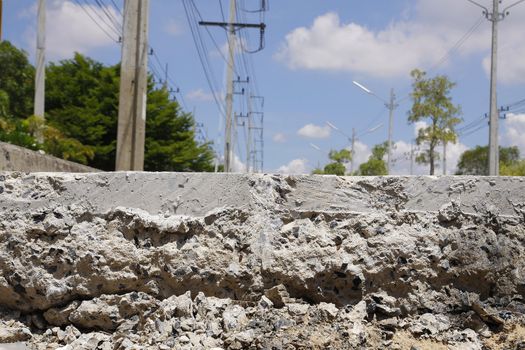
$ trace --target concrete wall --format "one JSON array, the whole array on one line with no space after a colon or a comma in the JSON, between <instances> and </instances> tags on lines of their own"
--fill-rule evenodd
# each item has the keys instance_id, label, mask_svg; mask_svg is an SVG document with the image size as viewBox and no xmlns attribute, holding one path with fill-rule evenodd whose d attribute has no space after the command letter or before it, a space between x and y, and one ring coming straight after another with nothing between
<instances>
[{"instance_id":1,"label":"concrete wall","mask_svg":"<svg viewBox=\"0 0 525 350\"><path fill-rule=\"evenodd\" d=\"M64 160L48 155L43 154L21 147L1 142L0 143L0 171L11 171L34 172L97 172L99 170L76 163Z\"/></svg>"}]
</instances>

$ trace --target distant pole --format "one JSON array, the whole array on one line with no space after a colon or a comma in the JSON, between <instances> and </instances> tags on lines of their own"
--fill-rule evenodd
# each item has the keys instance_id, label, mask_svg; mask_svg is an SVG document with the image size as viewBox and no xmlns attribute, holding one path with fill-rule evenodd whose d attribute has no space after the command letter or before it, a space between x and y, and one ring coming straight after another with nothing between
<instances>
[{"instance_id":1,"label":"distant pole","mask_svg":"<svg viewBox=\"0 0 525 350\"><path fill-rule=\"evenodd\" d=\"M352 128L351 148L351 164L350 173L353 174L354 170L355 149L356 133L355 128Z\"/></svg>"},{"instance_id":2,"label":"distant pole","mask_svg":"<svg viewBox=\"0 0 525 350\"><path fill-rule=\"evenodd\" d=\"M144 155L146 112L147 86L148 34L149 0L126 0L124 4L123 40L122 48L120 90L117 145L116 164L116 171L122 171L131 170L142 171L144 167Z\"/></svg>"},{"instance_id":3,"label":"distant pole","mask_svg":"<svg viewBox=\"0 0 525 350\"><path fill-rule=\"evenodd\" d=\"M168 86L168 77L169 79L168 70L168 63L166 63L165 68L165 78L164 83L163 85L165 89L169 91ZM195 118L195 113L193 115Z\"/></svg>"},{"instance_id":4,"label":"distant pole","mask_svg":"<svg viewBox=\"0 0 525 350\"><path fill-rule=\"evenodd\" d=\"M490 119L489 142L489 176L498 176L499 174L498 130L499 126L499 114L497 104L497 61L498 39L498 22L503 19L500 15L499 10L499 0L493 0L493 12L489 19L492 23L492 43L491 66L491 70L490 105Z\"/></svg>"},{"instance_id":5,"label":"distant pole","mask_svg":"<svg viewBox=\"0 0 525 350\"><path fill-rule=\"evenodd\" d=\"M235 39L235 28L234 24L236 17L236 0L230 0L230 7L228 27L228 53L227 74L226 111L224 159L225 160L224 167L224 172L231 172L232 170L233 147L232 136L232 123L234 83L233 82L234 69Z\"/></svg>"},{"instance_id":6,"label":"distant pole","mask_svg":"<svg viewBox=\"0 0 525 350\"><path fill-rule=\"evenodd\" d=\"M393 87L391 90L390 98L390 102L386 105L389 110L389 126L388 141L388 145L387 166L388 174L391 174L392 164L392 153L393 123L394 109L397 107L395 101L396 98Z\"/></svg>"},{"instance_id":7,"label":"distant pole","mask_svg":"<svg viewBox=\"0 0 525 350\"><path fill-rule=\"evenodd\" d=\"M447 175L447 143L445 140L443 143L443 175Z\"/></svg>"},{"instance_id":8,"label":"distant pole","mask_svg":"<svg viewBox=\"0 0 525 350\"><path fill-rule=\"evenodd\" d=\"M415 142L411 141L410 158L410 175L413 175L414 156L414 143Z\"/></svg>"},{"instance_id":9,"label":"distant pole","mask_svg":"<svg viewBox=\"0 0 525 350\"><path fill-rule=\"evenodd\" d=\"M45 117L45 60L46 28L45 24L46 16L46 0L39 0L37 13L38 19L37 44L36 47L36 67L35 84L34 107L34 115L44 119ZM40 129L36 134L36 138L39 143L44 143L44 138Z\"/></svg>"}]
</instances>

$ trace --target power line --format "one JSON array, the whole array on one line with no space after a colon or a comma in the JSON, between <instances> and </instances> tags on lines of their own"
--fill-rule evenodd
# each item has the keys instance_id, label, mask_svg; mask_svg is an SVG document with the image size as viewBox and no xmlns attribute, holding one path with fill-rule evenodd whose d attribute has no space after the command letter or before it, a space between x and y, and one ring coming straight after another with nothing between
<instances>
[{"instance_id":1,"label":"power line","mask_svg":"<svg viewBox=\"0 0 525 350\"><path fill-rule=\"evenodd\" d=\"M475 32L480 26L483 22L484 19L483 16L478 19L458 41L428 70L429 72L433 71L450 59L451 56L456 53Z\"/></svg>"},{"instance_id":2,"label":"power line","mask_svg":"<svg viewBox=\"0 0 525 350\"><path fill-rule=\"evenodd\" d=\"M114 26L121 35L122 35L122 17L117 18L111 11L112 7L107 5L104 1L105 0L95 0L97 4L102 10L108 19L112 22Z\"/></svg>"},{"instance_id":3,"label":"power line","mask_svg":"<svg viewBox=\"0 0 525 350\"><path fill-rule=\"evenodd\" d=\"M446 62L451 58L453 54L457 53L459 50L468 40L475 32L480 26L483 22L483 16L476 20L476 21L459 40L455 42L455 43L452 47L448 49L446 53L427 70L428 72L432 72L436 70L440 66ZM410 94L406 95L403 92L404 97L398 100L398 104L410 98Z\"/></svg>"},{"instance_id":4,"label":"power line","mask_svg":"<svg viewBox=\"0 0 525 350\"><path fill-rule=\"evenodd\" d=\"M109 37L118 43L121 40L115 40L114 38L104 27L111 29L111 31L119 37L123 36L122 29L122 11L116 3L115 0L111 0L112 6L106 3L105 0L95 0L94 4L89 3L88 0L82 0L83 4L78 0L74 0L96 25ZM180 94L180 99L183 107L187 110L187 107L183 95L180 91L180 88L175 84L173 80L167 73L154 49L150 45L149 47L151 53L163 74L159 73L159 71L150 61L148 65L153 76L160 82L167 79L166 84L171 85L169 90ZM111 12L113 7L118 15ZM104 14L106 18L101 15L97 8ZM175 89L172 88L174 85Z\"/></svg>"},{"instance_id":5,"label":"power line","mask_svg":"<svg viewBox=\"0 0 525 350\"><path fill-rule=\"evenodd\" d=\"M199 60L203 69L204 74L207 81L213 97L218 109L221 116L225 118L225 108L224 104L220 102L220 100L217 95L217 90L216 85L211 67L206 54L206 48L202 39L197 22L195 17L195 13L192 13L187 3L188 0L182 0L183 5L188 23L197 52Z\"/></svg>"},{"instance_id":6,"label":"power line","mask_svg":"<svg viewBox=\"0 0 525 350\"><path fill-rule=\"evenodd\" d=\"M94 4L92 4L87 0L83 0L84 5L85 3L85 8L89 9L94 15L94 16L98 18L103 25L104 25L110 30L117 35L119 39L122 35L122 29L121 25L115 23L110 14L107 13L107 9L100 3L100 0L95 0ZM100 7L100 11L96 10ZM105 17L100 12L101 10Z\"/></svg>"},{"instance_id":7,"label":"power line","mask_svg":"<svg viewBox=\"0 0 525 350\"><path fill-rule=\"evenodd\" d=\"M117 43L119 42L118 37L118 32L117 35L117 39L116 39L94 18L80 2L79 0L74 0L77 4L88 16L103 32L107 36L113 41L114 41ZM90 7L88 4L87 7Z\"/></svg>"}]
</instances>

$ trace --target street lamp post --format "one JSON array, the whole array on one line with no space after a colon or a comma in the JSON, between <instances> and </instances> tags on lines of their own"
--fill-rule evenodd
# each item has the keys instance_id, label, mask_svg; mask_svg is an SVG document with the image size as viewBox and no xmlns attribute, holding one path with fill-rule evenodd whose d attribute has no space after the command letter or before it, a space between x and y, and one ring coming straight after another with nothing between
<instances>
[{"instance_id":1,"label":"street lamp post","mask_svg":"<svg viewBox=\"0 0 525 350\"><path fill-rule=\"evenodd\" d=\"M389 111L389 120L388 143L387 166L389 175L391 173L392 155L393 124L394 110L399 106L396 102L396 98L393 87L391 90L389 101L377 95L369 89L354 80L352 83L358 87L366 93L375 97L382 101L386 107Z\"/></svg>"},{"instance_id":2,"label":"street lamp post","mask_svg":"<svg viewBox=\"0 0 525 350\"><path fill-rule=\"evenodd\" d=\"M355 128L352 128L352 136L348 136L348 135L338 128L332 123L327 121L326 123L329 127L343 135L351 144L351 166L350 171L352 174L354 170L355 148L355 141L357 140L357 136L362 136L373 132L377 130L383 126L383 124L382 123L372 128L365 131L359 135L356 135L356 131Z\"/></svg>"}]
</instances>

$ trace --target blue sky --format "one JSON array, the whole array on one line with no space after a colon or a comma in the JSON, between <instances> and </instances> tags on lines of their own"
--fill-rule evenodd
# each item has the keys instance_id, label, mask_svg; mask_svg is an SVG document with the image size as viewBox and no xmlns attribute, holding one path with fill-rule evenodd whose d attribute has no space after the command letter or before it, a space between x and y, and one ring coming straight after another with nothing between
<instances>
[{"instance_id":1,"label":"blue sky","mask_svg":"<svg viewBox=\"0 0 525 350\"><path fill-rule=\"evenodd\" d=\"M388 112L379 100L364 93L351 83L355 79L386 100L392 87L401 100L409 94L411 85L409 73L414 67L430 71L430 75L447 74L457 85L452 94L454 102L462 106L464 125L477 120L471 131L484 125L480 118L488 109L489 81L487 73L490 49L490 23L482 17L481 10L464 0L378 0L370 1L344 0L270 0L269 10L266 14L266 45L263 51L245 57L253 62L258 90L264 97L265 129L264 170L297 173L308 172L319 164L326 164L328 151L349 146L346 138L325 125L327 120L349 135L354 127L359 134L382 123L383 127L360 138L356 148L356 163L366 160L372 146L387 139ZM162 64L168 63L171 81L179 87L188 111L195 110L198 122L203 123L207 136L218 144L222 143L221 117L200 64L181 0L151 0L150 43ZM47 57L52 61L70 58L75 50L112 65L120 60L120 46L100 30L101 25L115 39L117 35L103 22L104 14L93 0L48 0ZM499 106L525 99L525 42L522 37L525 30L525 3L515 7L500 27ZM4 38L29 52L32 60L35 44L36 0L4 0ZM407 124L407 112L410 108L410 99L403 99L395 113L394 140L396 144L394 174L408 174L409 164L406 154L415 135L415 126ZM201 29L209 60L216 82L216 94L220 97L224 94L225 64L220 51L224 49L226 39L223 28L209 28L220 50L216 48L205 29ZM525 155L525 113L523 104L501 122L500 141L503 145L517 145ZM449 147L448 171L454 171L459 154L470 147L487 144L488 127L460 138L459 143ZM193 0L203 18L212 21L221 21L220 0ZM238 0L239 8L256 9L261 0ZM245 45L254 49L258 44L258 32L252 29ZM239 130L239 165L245 159L243 133ZM258 15L243 13L248 21L258 22ZM119 16L108 0L104 0L113 16ZM87 16L85 10L91 11L99 26ZM426 173L426 167L418 166L415 173ZM226 14L228 0L222 0L223 10ZM514 0L503 0L503 7L512 4ZM241 103L238 97L236 111L241 112ZM77 3L93 5L82 9ZM488 6L491 1L479 0ZM320 151L310 146L312 142ZM122 0L114 3L121 6Z\"/></svg>"}]
</instances>

